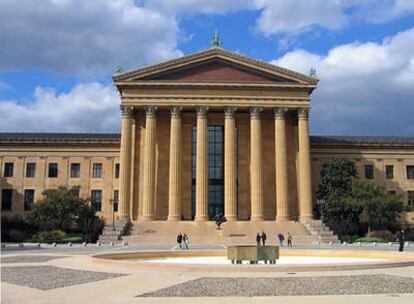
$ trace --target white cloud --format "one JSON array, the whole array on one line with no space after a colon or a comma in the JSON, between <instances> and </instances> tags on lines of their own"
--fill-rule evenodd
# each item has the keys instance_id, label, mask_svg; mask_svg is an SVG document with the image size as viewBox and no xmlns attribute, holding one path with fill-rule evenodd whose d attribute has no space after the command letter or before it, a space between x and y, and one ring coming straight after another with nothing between
<instances>
[{"instance_id":1,"label":"white cloud","mask_svg":"<svg viewBox=\"0 0 414 304\"><path fill-rule=\"evenodd\" d=\"M11 86L5 82L1 81L0 82L0 91L3 91L11 89Z\"/></svg>"},{"instance_id":2,"label":"white cloud","mask_svg":"<svg viewBox=\"0 0 414 304\"><path fill-rule=\"evenodd\" d=\"M1 132L8 131L46 131L51 132L55 131L78 132L83 131L108 132L118 131L120 127L120 122L119 105L120 99L115 87L111 85L105 86L99 83L94 82L76 85L72 90L67 93L56 93L52 88L36 87L33 100L26 101L22 103L16 100L0 100L0 128Z\"/></svg>"},{"instance_id":3,"label":"white cloud","mask_svg":"<svg viewBox=\"0 0 414 304\"><path fill-rule=\"evenodd\" d=\"M157 11L136 5L133 0L108 0L104 1L96 0L46 0L34 2L30 0L1 0L0 5L0 38L2 45L0 49L0 70L16 70L24 68L37 68L55 72L80 76L95 77L111 74L118 64L126 68L135 68L142 65L179 56L181 53L177 48L178 23L173 16L166 16Z\"/></svg>"},{"instance_id":4,"label":"white cloud","mask_svg":"<svg viewBox=\"0 0 414 304\"><path fill-rule=\"evenodd\" d=\"M330 50L326 56L321 56L302 50L293 51L274 61L272 63L307 73L311 67L316 68L320 82L312 97L312 127L313 133L338 134L362 133L366 134L413 135L414 131L413 111L414 107L414 28L385 39L382 43L356 43L338 46Z\"/></svg>"}]
</instances>

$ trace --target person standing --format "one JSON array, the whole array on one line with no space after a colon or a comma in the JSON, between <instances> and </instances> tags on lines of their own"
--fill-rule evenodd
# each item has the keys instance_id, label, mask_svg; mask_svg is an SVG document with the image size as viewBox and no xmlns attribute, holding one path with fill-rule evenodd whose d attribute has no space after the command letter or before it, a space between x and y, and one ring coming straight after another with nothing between
<instances>
[{"instance_id":1,"label":"person standing","mask_svg":"<svg viewBox=\"0 0 414 304\"><path fill-rule=\"evenodd\" d=\"M279 243L281 247L284 247L284 239L285 239L283 234L281 233L280 232L277 236L279 240Z\"/></svg>"},{"instance_id":2,"label":"person standing","mask_svg":"<svg viewBox=\"0 0 414 304\"><path fill-rule=\"evenodd\" d=\"M397 233L397 238L399 242L399 252L403 252L404 251L405 235L405 231L403 229L399 229L401 230Z\"/></svg>"},{"instance_id":3,"label":"person standing","mask_svg":"<svg viewBox=\"0 0 414 304\"><path fill-rule=\"evenodd\" d=\"M182 240L183 245L183 249L187 250L189 249L188 244L188 239L189 239L187 234L185 232L183 236L183 242Z\"/></svg>"},{"instance_id":4,"label":"person standing","mask_svg":"<svg viewBox=\"0 0 414 304\"><path fill-rule=\"evenodd\" d=\"M182 249L182 242L183 238L181 233L180 232L177 236L177 249Z\"/></svg>"},{"instance_id":5,"label":"person standing","mask_svg":"<svg viewBox=\"0 0 414 304\"><path fill-rule=\"evenodd\" d=\"M266 241L267 237L267 236L263 230L261 236L262 246L265 246Z\"/></svg>"},{"instance_id":6,"label":"person standing","mask_svg":"<svg viewBox=\"0 0 414 304\"><path fill-rule=\"evenodd\" d=\"M287 246L289 247L293 247L292 244L292 236L288 231L287 236Z\"/></svg>"},{"instance_id":7,"label":"person standing","mask_svg":"<svg viewBox=\"0 0 414 304\"><path fill-rule=\"evenodd\" d=\"M262 245L261 244L261 237L259 233L257 233L256 238L257 247L258 246Z\"/></svg>"}]
</instances>

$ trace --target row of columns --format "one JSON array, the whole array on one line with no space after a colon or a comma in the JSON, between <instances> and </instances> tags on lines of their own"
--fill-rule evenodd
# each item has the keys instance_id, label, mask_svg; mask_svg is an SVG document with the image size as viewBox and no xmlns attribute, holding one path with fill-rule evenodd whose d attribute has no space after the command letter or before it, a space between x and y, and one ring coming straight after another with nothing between
<instances>
[{"instance_id":1,"label":"row of columns","mask_svg":"<svg viewBox=\"0 0 414 304\"><path fill-rule=\"evenodd\" d=\"M288 173L286 135L286 114L289 109L282 107L274 108L275 131L276 207L277 220L289 220ZM261 115L263 108L253 106L250 110L250 152L251 220L264 220L263 200ZM171 110L169 181L169 194L168 221L181 220L181 116L182 106L173 106ZM208 107L196 107L197 118L196 173L196 208L195 221L208 221L208 182L207 117ZM141 220L155 220L155 160L156 106L145 107L146 119L146 126L144 150L143 187L143 210ZM225 215L228 220L237 220L236 181L235 113L236 107L226 107L224 113L225 120L224 179L224 199ZM299 108L298 113L299 159L299 203L300 219L312 218L312 204L309 135L308 108ZM122 107L122 132L121 136L119 213L121 219L127 219L129 212L129 202L131 175L130 171L132 159L131 155L132 125L134 118L132 107Z\"/></svg>"}]
</instances>

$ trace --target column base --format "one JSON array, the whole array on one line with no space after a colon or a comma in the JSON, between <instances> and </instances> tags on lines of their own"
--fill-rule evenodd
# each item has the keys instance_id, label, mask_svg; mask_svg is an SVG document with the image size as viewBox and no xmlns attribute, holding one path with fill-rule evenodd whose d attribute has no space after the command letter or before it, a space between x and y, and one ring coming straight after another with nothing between
<instances>
[{"instance_id":1,"label":"column base","mask_svg":"<svg viewBox=\"0 0 414 304\"><path fill-rule=\"evenodd\" d=\"M118 220L123 221L128 221L130 218L128 214L121 214L119 215L118 216Z\"/></svg>"},{"instance_id":2,"label":"column base","mask_svg":"<svg viewBox=\"0 0 414 304\"><path fill-rule=\"evenodd\" d=\"M225 215L225 217L227 220L228 221L237 221L237 216L235 215Z\"/></svg>"},{"instance_id":3,"label":"column base","mask_svg":"<svg viewBox=\"0 0 414 304\"><path fill-rule=\"evenodd\" d=\"M290 221L291 219L291 217L286 215L282 215L284 216L276 216L276 221Z\"/></svg>"},{"instance_id":4,"label":"column base","mask_svg":"<svg viewBox=\"0 0 414 304\"><path fill-rule=\"evenodd\" d=\"M264 219L264 217L260 215L254 215L256 216L251 216L250 221L263 221Z\"/></svg>"},{"instance_id":5,"label":"column base","mask_svg":"<svg viewBox=\"0 0 414 304\"><path fill-rule=\"evenodd\" d=\"M201 215L197 216L197 214L194 219L196 221L208 221L209 219L208 215Z\"/></svg>"},{"instance_id":6,"label":"column base","mask_svg":"<svg viewBox=\"0 0 414 304\"><path fill-rule=\"evenodd\" d=\"M175 215L171 215L171 216L169 215L167 219L169 221L179 221L181 220L181 216Z\"/></svg>"},{"instance_id":7,"label":"column base","mask_svg":"<svg viewBox=\"0 0 414 304\"><path fill-rule=\"evenodd\" d=\"M303 215L302 217L302 215L298 218L301 220L309 220L313 219L313 216L311 215Z\"/></svg>"},{"instance_id":8,"label":"column base","mask_svg":"<svg viewBox=\"0 0 414 304\"><path fill-rule=\"evenodd\" d=\"M155 220L155 216L151 215L147 215L139 217L139 221L153 221Z\"/></svg>"}]
</instances>

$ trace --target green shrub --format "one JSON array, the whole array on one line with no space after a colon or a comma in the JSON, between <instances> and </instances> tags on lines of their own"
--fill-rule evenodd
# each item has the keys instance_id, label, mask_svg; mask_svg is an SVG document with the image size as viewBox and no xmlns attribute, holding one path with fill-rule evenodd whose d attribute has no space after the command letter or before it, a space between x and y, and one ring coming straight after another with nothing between
<instances>
[{"instance_id":1,"label":"green shrub","mask_svg":"<svg viewBox=\"0 0 414 304\"><path fill-rule=\"evenodd\" d=\"M369 233L368 236L374 238L378 238L382 240L387 242L395 240L394 239L394 237L392 233L388 230L374 230Z\"/></svg>"},{"instance_id":2,"label":"green shrub","mask_svg":"<svg viewBox=\"0 0 414 304\"><path fill-rule=\"evenodd\" d=\"M40 241L59 241L63 240L66 236L65 232L64 232L60 230L52 230L50 231L42 231L37 234L36 239Z\"/></svg>"},{"instance_id":3,"label":"green shrub","mask_svg":"<svg viewBox=\"0 0 414 304\"><path fill-rule=\"evenodd\" d=\"M26 237L24 233L20 230L15 229L11 229L8 234L8 240L14 242L20 242L24 241Z\"/></svg>"},{"instance_id":4,"label":"green shrub","mask_svg":"<svg viewBox=\"0 0 414 304\"><path fill-rule=\"evenodd\" d=\"M368 243L373 242L385 242L380 238L378 238L366 236L366 237L359 238L354 241L357 242L364 242Z\"/></svg>"}]
</instances>

